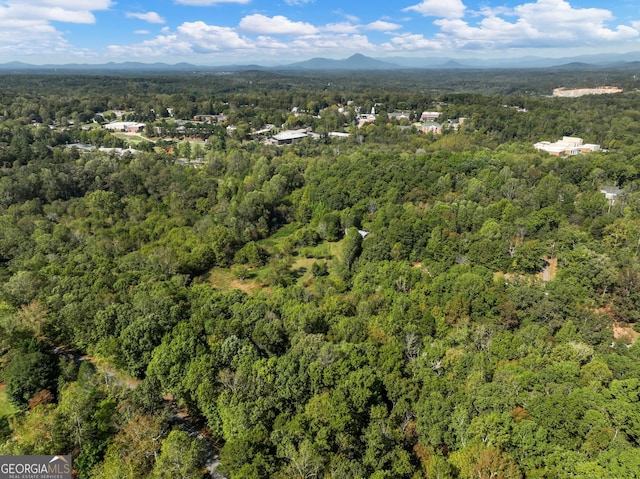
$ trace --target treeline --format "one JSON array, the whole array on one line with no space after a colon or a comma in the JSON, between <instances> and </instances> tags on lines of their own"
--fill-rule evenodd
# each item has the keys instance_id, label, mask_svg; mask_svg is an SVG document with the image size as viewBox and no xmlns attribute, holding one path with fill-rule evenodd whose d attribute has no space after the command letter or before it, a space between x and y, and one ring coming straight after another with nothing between
<instances>
[{"instance_id":1,"label":"treeline","mask_svg":"<svg viewBox=\"0 0 640 479\"><path fill-rule=\"evenodd\" d=\"M632 477L640 472L639 349L634 328L640 296L640 160L632 133L614 151L562 158L535 152L529 142L500 140L515 119L530 118L493 97L454 95L445 99L451 115L471 112L468 128L439 137L418 134L384 121L367 126L348 140L305 141L283 149L230 140L203 148L204 164L197 169L170 154L150 151L132 157L64 149L58 133L15 123L4 129L5 154L25 156L4 161L0 179L0 347L5 394L21 413L0 420L0 453L9 454L72 453L78 477L202 477L207 448L218 444L222 471L229 477L521 478ZM634 96L557 101L586 119L594 105L611 104L602 115L635 118ZM209 443L189 435L162 398L169 393L207 432ZM54 346L91 355L142 382L119 380L105 369L54 352ZM550 117L541 131L552 136L558 123L544 107L558 100L535 99L525 106L535 115ZM614 201L607 201L600 188L615 185L624 190ZM505 115L483 121L482 108ZM586 120L567 133L586 132Z\"/></svg>"},{"instance_id":2,"label":"treeline","mask_svg":"<svg viewBox=\"0 0 640 479\"><path fill-rule=\"evenodd\" d=\"M632 144L638 121L638 85L632 70L576 72L569 71L541 70L532 75L530 71L408 71L406 75L389 74L385 72L343 76L248 72L225 75L215 74L137 77L57 75L0 75L0 115L12 125L29 124L34 122L63 127L116 119L113 115L97 115L114 110L124 111L124 119L171 129L166 122L172 114L175 119L190 120L196 115L225 114L229 125L237 126L241 133L239 140L268 124L296 128L310 126L323 132L347 129L355 124L356 106L365 114L375 107L378 113L405 111L418 116L424 111L441 110L441 120L465 118L471 121L466 125L495 144L509 141L536 141L543 137L553 139L566 134L579 136L607 147L624 148ZM576 99L546 97L556 87L588 87L611 84L625 88L624 94L580 97ZM339 105L345 108L345 115L335 113ZM295 107L303 116L291 115ZM512 107L526 108L529 112L521 112ZM207 132L200 137L206 138L214 132Z\"/></svg>"}]
</instances>

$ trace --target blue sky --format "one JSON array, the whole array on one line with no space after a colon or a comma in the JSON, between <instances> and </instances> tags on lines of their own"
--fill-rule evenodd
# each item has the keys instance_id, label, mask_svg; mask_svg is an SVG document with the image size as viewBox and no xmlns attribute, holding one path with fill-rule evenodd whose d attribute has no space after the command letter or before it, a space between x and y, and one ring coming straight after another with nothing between
<instances>
[{"instance_id":1,"label":"blue sky","mask_svg":"<svg viewBox=\"0 0 640 479\"><path fill-rule=\"evenodd\" d=\"M264 65L285 64L314 57L345 58L355 52L379 58L398 56L413 57L493 58L527 56L565 57L579 54L640 51L640 1L546 0L354 0L350 2L329 0L131 0L0 0L0 62L19 61L34 63L94 63L130 61L175 63L184 61L204 65L255 63Z\"/></svg>"}]
</instances>

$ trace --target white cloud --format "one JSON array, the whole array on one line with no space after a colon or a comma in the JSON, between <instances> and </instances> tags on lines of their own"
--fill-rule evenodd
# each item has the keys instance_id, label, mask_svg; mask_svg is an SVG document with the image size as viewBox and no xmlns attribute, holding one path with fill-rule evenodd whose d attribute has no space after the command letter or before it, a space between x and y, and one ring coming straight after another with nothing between
<instances>
[{"instance_id":1,"label":"white cloud","mask_svg":"<svg viewBox=\"0 0 640 479\"><path fill-rule=\"evenodd\" d=\"M372 53L377 51L377 46L371 43L366 35L352 34L318 33L317 34L295 37L291 42L278 42L273 44L274 48L265 49L261 51L264 58L270 57L279 63L286 63L282 56L283 52L286 52L288 58L305 60L311 57L316 56L339 58L344 58L355 53ZM257 44L256 47L263 48L265 44Z\"/></svg>"},{"instance_id":2,"label":"white cloud","mask_svg":"<svg viewBox=\"0 0 640 479\"><path fill-rule=\"evenodd\" d=\"M14 8L10 8L7 12L9 18L22 18L46 22L53 21L60 22L86 24L91 24L95 23L95 17L91 11L87 10L68 10L58 7L52 7L41 5L21 5ZM6 17L1 12L0 19Z\"/></svg>"},{"instance_id":3,"label":"white cloud","mask_svg":"<svg viewBox=\"0 0 640 479\"><path fill-rule=\"evenodd\" d=\"M193 6L210 6L221 3L230 3L247 4L252 0L175 0L176 5L177 4Z\"/></svg>"},{"instance_id":4,"label":"white cloud","mask_svg":"<svg viewBox=\"0 0 640 479\"><path fill-rule=\"evenodd\" d=\"M528 26L522 22L510 23L496 17L490 17L482 20L479 27L470 26L467 22L459 19L451 19L453 20L442 19L435 22L446 36L454 48L473 50L484 48L488 49L505 48L517 48L521 38L525 38L530 42L538 34Z\"/></svg>"},{"instance_id":5,"label":"white cloud","mask_svg":"<svg viewBox=\"0 0 640 479\"><path fill-rule=\"evenodd\" d=\"M167 21L157 13L152 11L144 13L129 12L125 13L127 18L134 18L145 21L151 23L163 24Z\"/></svg>"},{"instance_id":6,"label":"white cloud","mask_svg":"<svg viewBox=\"0 0 640 479\"><path fill-rule=\"evenodd\" d=\"M366 25L356 24L349 22L342 22L329 24L319 27L318 30L322 32L330 32L346 34L355 34L361 31L367 30L370 31L389 32L401 29L402 25L381 20L376 21Z\"/></svg>"},{"instance_id":7,"label":"white cloud","mask_svg":"<svg viewBox=\"0 0 640 479\"><path fill-rule=\"evenodd\" d=\"M68 58L72 57L76 61L91 58L96 54L90 50L79 48L71 44L52 26L45 24L36 24L25 22L19 22L8 28L3 28L0 32L0 59L30 61L34 63L51 63L55 57ZM29 35L25 35L21 30L21 26L28 29ZM16 59L16 52L20 53ZM46 57L41 56L46 52Z\"/></svg>"},{"instance_id":8,"label":"white cloud","mask_svg":"<svg viewBox=\"0 0 640 479\"><path fill-rule=\"evenodd\" d=\"M482 5L479 11L471 13L475 16L483 16L487 17L491 16L508 15L513 15L513 9L505 6L492 7L487 5Z\"/></svg>"},{"instance_id":9,"label":"white cloud","mask_svg":"<svg viewBox=\"0 0 640 479\"><path fill-rule=\"evenodd\" d=\"M315 56L342 58L357 52L369 54L382 50L388 54L408 52L424 53L429 52L451 55L466 51L485 50L484 56L508 53L512 55L518 50L529 54L534 48L565 49L596 46L602 51L623 51L620 45L637 50L640 37L640 21L618 25L611 10L603 8L581 8L571 5L569 0L520 0L520 4L511 8L484 6L474 11L466 8L462 0L412 0L417 4L405 9L409 19L382 17L369 23L342 11L333 11L338 22L326 24L313 24L314 20L300 21L280 15L248 14L233 26L210 25L202 21L185 22L178 26L161 25L160 34L153 34L148 30L136 30L134 34L147 36L130 45L112 45L107 48L109 58L120 60L130 58L207 62L213 58L217 61L275 63L279 64ZM0 55L14 55L18 51L26 56L47 53L88 58L91 52L70 44L57 22L91 24L96 22L96 13L114 6L114 0L0 0ZM425 20L437 28L436 33L428 34L424 31L408 32L404 31L410 20L417 21L415 13L435 18ZM156 12L125 12L126 17L160 24L166 21ZM251 0L172 0L176 3L203 6L227 3L249 3ZM381 37L375 32L383 32L386 37L383 43L374 44L369 40ZM301 5L314 0L284 0L291 5Z\"/></svg>"},{"instance_id":10,"label":"white cloud","mask_svg":"<svg viewBox=\"0 0 640 479\"><path fill-rule=\"evenodd\" d=\"M420 3L403 9L403 11L415 11L425 16L448 18L460 18L464 16L466 8L461 0L449 0L445 1L439 0L424 0Z\"/></svg>"},{"instance_id":11,"label":"white cloud","mask_svg":"<svg viewBox=\"0 0 640 479\"><path fill-rule=\"evenodd\" d=\"M379 20L366 25L366 29L368 30L385 32L397 30L402 28L402 25L385 21Z\"/></svg>"},{"instance_id":12,"label":"white cloud","mask_svg":"<svg viewBox=\"0 0 640 479\"><path fill-rule=\"evenodd\" d=\"M317 35L302 36L297 38L289 44L289 49L299 55L320 54L344 57L349 53L353 53L367 51L374 51L376 47L369 40L365 35L330 35L319 34Z\"/></svg>"},{"instance_id":13,"label":"white cloud","mask_svg":"<svg viewBox=\"0 0 640 479\"><path fill-rule=\"evenodd\" d=\"M0 3L0 54L20 52L21 56L42 55L44 51L49 55L61 53L83 57L89 54L87 51L73 46L64 38L64 34L55 27L51 22L86 24L93 24L97 21L93 12L107 9L114 3L110 0L96 0L89 2L85 0L31 0L27 3L23 0L9 0Z\"/></svg>"},{"instance_id":14,"label":"white cloud","mask_svg":"<svg viewBox=\"0 0 640 479\"><path fill-rule=\"evenodd\" d=\"M324 31L315 27L313 33L303 35L298 33L288 40L283 40L281 36L265 33L254 36L241 35L235 28L210 25L200 21L184 23L173 31L168 31L140 43L128 45L112 45L108 47L109 56L116 59L127 58L139 58L172 61L179 59L187 59L198 62L197 57L210 59L215 57L217 61L234 63L245 62L275 63L280 64L284 62L282 55L286 53L286 59L307 59L311 56L330 56L340 58L359 52L375 52L377 47L365 35Z\"/></svg>"},{"instance_id":15,"label":"white cloud","mask_svg":"<svg viewBox=\"0 0 640 479\"><path fill-rule=\"evenodd\" d=\"M442 42L438 40L428 39L421 34L417 34L405 33L394 37L388 42L382 45L385 50L390 51L420 51L424 53L428 51L434 51L443 49L444 46Z\"/></svg>"},{"instance_id":16,"label":"white cloud","mask_svg":"<svg viewBox=\"0 0 640 479\"><path fill-rule=\"evenodd\" d=\"M314 26L308 23L302 22L294 22L283 16L278 15L273 17L268 17L261 14L254 14L242 18L239 24L240 29L246 32L256 34L273 34L296 35L305 35L317 33L318 29Z\"/></svg>"},{"instance_id":17,"label":"white cloud","mask_svg":"<svg viewBox=\"0 0 640 479\"><path fill-rule=\"evenodd\" d=\"M34 36L50 44L67 45L66 41L62 38L61 34L52 26L42 22L36 22L25 20L13 21L11 26L5 26L0 31L0 44L23 44ZM30 29L30 35L21 35L20 32L24 29Z\"/></svg>"},{"instance_id":18,"label":"white cloud","mask_svg":"<svg viewBox=\"0 0 640 479\"><path fill-rule=\"evenodd\" d=\"M46 22L53 21L69 23L84 23L88 24L95 23L95 18L93 11L108 9L112 3L110 0L96 0L91 6L87 6L86 2L68 1L61 0L57 1L49 0L34 0L28 3L15 1L8 1L3 8L0 8L0 21L13 22L11 21L22 20L36 22ZM11 28L13 25L4 23L3 28Z\"/></svg>"},{"instance_id":19,"label":"white cloud","mask_svg":"<svg viewBox=\"0 0 640 479\"><path fill-rule=\"evenodd\" d=\"M169 35L163 35L157 36L151 40L147 40L139 44L123 46L119 45L111 45L107 47L108 52L114 57L119 59L124 58L159 58L170 57L174 58L181 57L186 57L193 54L194 50L189 42L183 41L174 34Z\"/></svg>"},{"instance_id":20,"label":"white cloud","mask_svg":"<svg viewBox=\"0 0 640 479\"><path fill-rule=\"evenodd\" d=\"M195 51L205 52L208 51L218 51L228 49L232 50L250 48L253 46L250 40L240 36L233 28L209 25L201 21L195 22L187 22L178 27L177 34L180 39L188 41L192 44Z\"/></svg>"},{"instance_id":21,"label":"white cloud","mask_svg":"<svg viewBox=\"0 0 640 479\"><path fill-rule=\"evenodd\" d=\"M338 10L333 10L332 13L336 15L344 18L348 21L352 23L360 23L360 18L352 14L345 13L340 9L336 9Z\"/></svg>"},{"instance_id":22,"label":"white cloud","mask_svg":"<svg viewBox=\"0 0 640 479\"><path fill-rule=\"evenodd\" d=\"M258 36L256 40L256 47L261 49L272 50L286 50L288 46L286 43L272 37L266 36Z\"/></svg>"},{"instance_id":23,"label":"white cloud","mask_svg":"<svg viewBox=\"0 0 640 479\"><path fill-rule=\"evenodd\" d=\"M606 22L613 20L612 12L604 9L590 8L574 8L564 0L539 0L514 7L511 11L497 10L483 10L487 15L475 26L460 18L446 18L438 19L434 23L456 48L476 49L481 48L497 49L512 48L566 48L624 41L640 37L639 29L629 26L619 25L612 29L605 26ZM515 17L512 22L500 17L499 13L506 17Z\"/></svg>"},{"instance_id":24,"label":"white cloud","mask_svg":"<svg viewBox=\"0 0 640 479\"><path fill-rule=\"evenodd\" d=\"M285 2L287 5L294 6L298 6L316 2L314 1L316 0L285 0Z\"/></svg>"},{"instance_id":25,"label":"white cloud","mask_svg":"<svg viewBox=\"0 0 640 479\"><path fill-rule=\"evenodd\" d=\"M195 22L186 22L179 26L174 33L166 33L145 41L140 44L124 46L114 45L109 46L108 50L115 56L154 57L169 57L192 56L196 54L207 54L230 51L253 49L255 45L250 39L240 36L233 28L209 25L201 21Z\"/></svg>"},{"instance_id":26,"label":"white cloud","mask_svg":"<svg viewBox=\"0 0 640 479\"><path fill-rule=\"evenodd\" d=\"M87 5L87 0L31 0L27 3L31 5L41 5L52 6L70 10L105 10L115 3L111 0L95 0L91 1L91 6ZM10 5L17 2L8 1L6 3Z\"/></svg>"},{"instance_id":27,"label":"white cloud","mask_svg":"<svg viewBox=\"0 0 640 479\"><path fill-rule=\"evenodd\" d=\"M563 0L539 0L534 3L527 3L514 8L515 13L519 16L521 21L529 25L539 33L553 37L560 36L560 30L575 42L604 40L610 41L630 39L638 36L638 30L628 26L619 25L613 30L606 27L605 22L611 22L615 18L610 10L596 8L574 8L567 2Z\"/></svg>"},{"instance_id":28,"label":"white cloud","mask_svg":"<svg viewBox=\"0 0 640 479\"><path fill-rule=\"evenodd\" d=\"M348 22L341 22L339 23L328 24L320 28L322 31L349 34L353 34L359 32L359 26Z\"/></svg>"},{"instance_id":29,"label":"white cloud","mask_svg":"<svg viewBox=\"0 0 640 479\"><path fill-rule=\"evenodd\" d=\"M515 14L532 24L543 28L551 22L552 25L557 24L573 24L581 22L593 23L613 19L613 14L609 11L604 9L590 8L573 8L569 3L564 0L538 0L535 2L527 3L514 7Z\"/></svg>"}]
</instances>

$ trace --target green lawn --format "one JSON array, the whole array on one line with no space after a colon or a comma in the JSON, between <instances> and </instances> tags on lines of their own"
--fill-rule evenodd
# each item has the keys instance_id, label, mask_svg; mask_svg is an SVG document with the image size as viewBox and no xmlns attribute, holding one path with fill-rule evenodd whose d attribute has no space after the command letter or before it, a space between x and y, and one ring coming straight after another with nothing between
<instances>
[{"instance_id":1,"label":"green lawn","mask_svg":"<svg viewBox=\"0 0 640 479\"><path fill-rule=\"evenodd\" d=\"M5 393L5 384L0 384L0 418L2 418L14 414L17 410L8 400Z\"/></svg>"},{"instance_id":2,"label":"green lawn","mask_svg":"<svg viewBox=\"0 0 640 479\"><path fill-rule=\"evenodd\" d=\"M267 239L276 240L288 237L296 231L299 227L299 225L295 223L291 223L286 225L281 228Z\"/></svg>"},{"instance_id":3,"label":"green lawn","mask_svg":"<svg viewBox=\"0 0 640 479\"><path fill-rule=\"evenodd\" d=\"M312 278L311 270L312 266L317 260L313 258L303 258L299 257L295 259L292 265L292 269L295 271L297 278L298 276L297 283L298 285L303 286Z\"/></svg>"},{"instance_id":4,"label":"green lawn","mask_svg":"<svg viewBox=\"0 0 640 479\"><path fill-rule=\"evenodd\" d=\"M276 250L281 250L285 241L300 227L295 223L291 223L284 226L278 230L273 234L267 238L258 241L258 244L266 250L271 254Z\"/></svg>"},{"instance_id":5,"label":"green lawn","mask_svg":"<svg viewBox=\"0 0 640 479\"><path fill-rule=\"evenodd\" d=\"M331 244L327 242L323 242L315 246L310 246L301 248L300 253L303 256L309 258L328 259L332 257L332 251Z\"/></svg>"},{"instance_id":6,"label":"green lawn","mask_svg":"<svg viewBox=\"0 0 640 479\"><path fill-rule=\"evenodd\" d=\"M233 289L241 290L249 294L255 293L263 288L261 280L264 276L266 268L250 271L249 277L244 280L237 279L233 269L225 268L214 268L204 277L212 287L224 291L229 291Z\"/></svg>"},{"instance_id":7,"label":"green lawn","mask_svg":"<svg viewBox=\"0 0 640 479\"><path fill-rule=\"evenodd\" d=\"M202 277L207 282L214 288L224 291L236 289L252 294L262 290L268 291L272 288L265 285L272 270L272 265L268 264L262 267L253 269L245 268L247 275L244 279L240 279L238 273L243 266L235 265L230 268L215 267ZM335 242L322 242L315 246L296 249L291 252L292 268L298 285L308 288L313 278L311 268L315 262L325 262L331 270L331 262L332 258L342 259L343 240ZM280 250L286 241L300 227L295 222L284 226L269 237L259 241L258 244L271 254Z\"/></svg>"}]
</instances>

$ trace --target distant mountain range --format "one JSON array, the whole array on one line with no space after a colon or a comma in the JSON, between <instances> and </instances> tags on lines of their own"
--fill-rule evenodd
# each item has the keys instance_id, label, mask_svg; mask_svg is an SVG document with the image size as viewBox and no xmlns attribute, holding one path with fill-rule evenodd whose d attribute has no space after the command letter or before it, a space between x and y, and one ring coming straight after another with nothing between
<instances>
[{"instance_id":1,"label":"distant mountain range","mask_svg":"<svg viewBox=\"0 0 640 479\"><path fill-rule=\"evenodd\" d=\"M605 67L615 67L626 66L631 63L640 62L640 51L621 54L599 54L578 56L574 57L550 58L529 56L524 57L489 59L475 58L454 59L445 57L413 58L401 57L391 57L384 60L404 68L433 69L457 69L461 68L474 69L513 68L550 68L568 66L578 69L582 68Z\"/></svg>"},{"instance_id":2,"label":"distant mountain range","mask_svg":"<svg viewBox=\"0 0 640 479\"><path fill-rule=\"evenodd\" d=\"M278 68L288 70L389 70L403 68L398 64L376 59L360 54L355 54L348 58L341 60L336 60L324 58L314 58L309 60L288 65Z\"/></svg>"},{"instance_id":3,"label":"distant mountain range","mask_svg":"<svg viewBox=\"0 0 640 479\"><path fill-rule=\"evenodd\" d=\"M36 65L20 62L9 62L11 63L0 64L0 73L19 72L48 73L68 73L77 72L81 73L120 72L196 72L227 71L230 69L234 71L253 70L265 69L258 65L250 65L223 67L195 65L187 63L170 64L162 63L124 62L121 63L111 62L103 64L54 64Z\"/></svg>"},{"instance_id":4,"label":"distant mountain range","mask_svg":"<svg viewBox=\"0 0 640 479\"><path fill-rule=\"evenodd\" d=\"M445 70L454 69L541 68L585 69L600 68L640 68L640 51L622 54L603 54L561 58L524 57L495 59L432 57L415 58L401 57L382 58L378 59L359 54L343 59L314 58L306 61L277 66L263 66L255 64L243 65L208 66L185 63L174 64L133 62L96 64L35 65L19 62L0 64L0 73L24 72L39 73L133 73L208 72L234 72L254 70L276 71L380 71L418 69Z\"/></svg>"}]
</instances>

